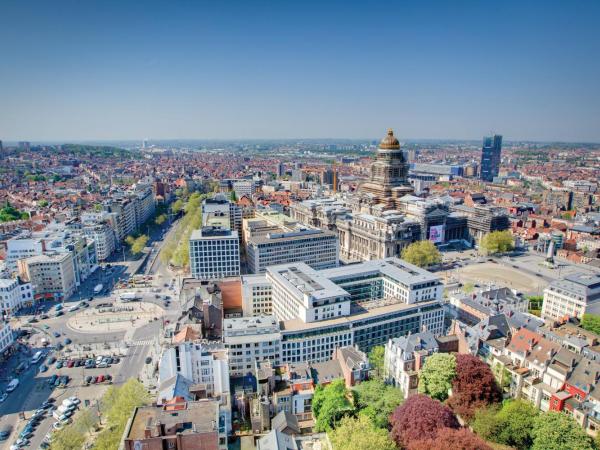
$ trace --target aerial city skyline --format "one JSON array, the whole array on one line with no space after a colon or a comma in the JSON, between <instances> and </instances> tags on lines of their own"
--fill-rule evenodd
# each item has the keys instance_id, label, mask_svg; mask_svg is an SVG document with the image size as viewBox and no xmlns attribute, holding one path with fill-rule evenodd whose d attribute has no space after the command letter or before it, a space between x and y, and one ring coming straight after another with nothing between
<instances>
[{"instance_id":1,"label":"aerial city skyline","mask_svg":"<svg viewBox=\"0 0 600 450\"><path fill-rule=\"evenodd\" d=\"M599 3L591 1L421 2L164 2L38 0L3 3L0 36L0 254L0 448L12 450L494 450L600 450L600 76Z\"/></svg>"}]
</instances>

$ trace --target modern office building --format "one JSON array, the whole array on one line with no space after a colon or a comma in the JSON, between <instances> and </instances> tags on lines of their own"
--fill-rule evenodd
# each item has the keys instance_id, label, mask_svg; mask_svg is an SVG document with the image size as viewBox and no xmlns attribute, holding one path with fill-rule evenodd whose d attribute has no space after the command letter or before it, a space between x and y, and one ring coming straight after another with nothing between
<instances>
[{"instance_id":1,"label":"modern office building","mask_svg":"<svg viewBox=\"0 0 600 450\"><path fill-rule=\"evenodd\" d=\"M254 218L243 220L243 239L249 273L263 273L268 266L297 262L303 262L316 269L323 269L337 266L339 259L338 241L336 233L298 224L294 219L272 210L256 212Z\"/></svg>"},{"instance_id":2,"label":"modern office building","mask_svg":"<svg viewBox=\"0 0 600 450\"><path fill-rule=\"evenodd\" d=\"M239 276L240 272L240 255L238 233L237 231L226 228L210 226L212 227L203 227L198 230L194 230L190 238L190 264L192 276L197 279L208 280L212 280L235 276Z\"/></svg>"},{"instance_id":3,"label":"modern office building","mask_svg":"<svg viewBox=\"0 0 600 450\"><path fill-rule=\"evenodd\" d=\"M258 342L257 346L265 345L273 350L275 344L281 348L275 359L278 363L311 362L330 360L336 347L357 345L360 350L367 352L374 346L387 344L388 339L427 330L437 336L444 333L444 311L441 303L443 286L438 277L426 271L396 258L381 260L317 271L302 263L298 263L269 267L265 279L272 284L271 307L274 315L266 319L245 317L240 319L230 319L232 328L236 330L240 353L237 357L252 356L253 343L246 347L244 342L251 337ZM239 370L251 370L251 363L241 360L240 366L250 366ZM257 331L258 325L251 319L261 319L262 331ZM248 353L241 352L244 347Z\"/></svg>"},{"instance_id":4,"label":"modern office building","mask_svg":"<svg viewBox=\"0 0 600 450\"><path fill-rule=\"evenodd\" d=\"M485 181L492 182L494 178L498 176L501 161L502 135L484 136L481 155L480 178Z\"/></svg>"},{"instance_id":5,"label":"modern office building","mask_svg":"<svg viewBox=\"0 0 600 450\"><path fill-rule=\"evenodd\" d=\"M273 313L272 308L272 285L267 279L265 274L258 274L254 275L241 275L242 308L244 316L251 316L270 315Z\"/></svg>"},{"instance_id":6,"label":"modern office building","mask_svg":"<svg viewBox=\"0 0 600 450\"><path fill-rule=\"evenodd\" d=\"M600 274L575 273L567 276L561 279L552 281L548 287L544 290L544 298L541 315L543 319L557 320L566 317L576 317L581 319L585 313L600 314Z\"/></svg>"},{"instance_id":7,"label":"modern office building","mask_svg":"<svg viewBox=\"0 0 600 450\"><path fill-rule=\"evenodd\" d=\"M32 304L34 299L34 295L31 283L27 282L23 282L18 278L14 278L12 279L0 279L0 309L2 312L2 317L6 318L23 307L23 306Z\"/></svg>"},{"instance_id":8,"label":"modern office building","mask_svg":"<svg viewBox=\"0 0 600 450\"><path fill-rule=\"evenodd\" d=\"M294 262L304 262L312 267L320 269L338 266L338 242L336 234L318 229L311 229L301 228L294 231L280 232L272 232L264 236L250 237L246 243L246 250L248 269L251 273L263 273L269 266Z\"/></svg>"}]
</instances>

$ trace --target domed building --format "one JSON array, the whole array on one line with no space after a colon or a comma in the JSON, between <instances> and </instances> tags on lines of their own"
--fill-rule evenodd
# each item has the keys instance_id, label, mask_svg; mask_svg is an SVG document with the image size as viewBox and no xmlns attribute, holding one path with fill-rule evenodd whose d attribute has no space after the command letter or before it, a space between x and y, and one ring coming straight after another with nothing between
<instances>
[{"instance_id":1,"label":"domed building","mask_svg":"<svg viewBox=\"0 0 600 450\"><path fill-rule=\"evenodd\" d=\"M381 141L377 150L376 158L371 167L370 179L359 186L358 191L361 196L368 197L367 201L373 205L376 204L381 205L383 210L398 208L397 200L407 194L413 193L413 189L408 180L408 173L409 167L404 152L401 150L399 141L394 135L392 129L388 129L387 135Z\"/></svg>"}]
</instances>

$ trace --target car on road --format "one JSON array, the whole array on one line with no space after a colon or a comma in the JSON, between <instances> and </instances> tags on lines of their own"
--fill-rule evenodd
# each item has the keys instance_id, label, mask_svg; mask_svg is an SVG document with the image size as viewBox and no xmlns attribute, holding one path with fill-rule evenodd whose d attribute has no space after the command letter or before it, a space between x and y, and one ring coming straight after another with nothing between
<instances>
[{"instance_id":1,"label":"car on road","mask_svg":"<svg viewBox=\"0 0 600 450\"><path fill-rule=\"evenodd\" d=\"M47 361L47 364L54 364L56 362L56 358L54 356L50 356Z\"/></svg>"},{"instance_id":2,"label":"car on road","mask_svg":"<svg viewBox=\"0 0 600 450\"><path fill-rule=\"evenodd\" d=\"M45 324L44 326L43 324L43 329L46 330L50 329L50 327L49 326Z\"/></svg>"},{"instance_id":3,"label":"car on road","mask_svg":"<svg viewBox=\"0 0 600 450\"><path fill-rule=\"evenodd\" d=\"M53 429L55 430L59 430L64 427L64 424L60 422L59 423L58 421L53 424Z\"/></svg>"},{"instance_id":4,"label":"car on road","mask_svg":"<svg viewBox=\"0 0 600 450\"><path fill-rule=\"evenodd\" d=\"M146 357L145 362L147 364L151 364L152 362L152 358L150 357Z\"/></svg>"},{"instance_id":5,"label":"car on road","mask_svg":"<svg viewBox=\"0 0 600 450\"><path fill-rule=\"evenodd\" d=\"M46 314L42 314L40 317L40 319L45 320L49 318L50 317Z\"/></svg>"},{"instance_id":6,"label":"car on road","mask_svg":"<svg viewBox=\"0 0 600 450\"><path fill-rule=\"evenodd\" d=\"M56 338L60 337L61 335L59 332L55 331L54 333L53 331L53 336Z\"/></svg>"},{"instance_id":7,"label":"car on road","mask_svg":"<svg viewBox=\"0 0 600 450\"><path fill-rule=\"evenodd\" d=\"M73 341L69 338L67 338L64 340L64 344L67 345L71 344L72 342Z\"/></svg>"},{"instance_id":8,"label":"car on road","mask_svg":"<svg viewBox=\"0 0 600 450\"><path fill-rule=\"evenodd\" d=\"M47 371L48 369L48 367L46 365L42 364L39 369L40 372L42 373Z\"/></svg>"},{"instance_id":9,"label":"car on road","mask_svg":"<svg viewBox=\"0 0 600 450\"><path fill-rule=\"evenodd\" d=\"M9 425L1 430L0 431L0 441L2 441L6 440L10 436L12 429Z\"/></svg>"},{"instance_id":10,"label":"car on road","mask_svg":"<svg viewBox=\"0 0 600 450\"><path fill-rule=\"evenodd\" d=\"M59 317L63 315L64 314L63 311L58 311L55 313L55 317Z\"/></svg>"},{"instance_id":11,"label":"car on road","mask_svg":"<svg viewBox=\"0 0 600 450\"><path fill-rule=\"evenodd\" d=\"M0 403L2 403L7 399L8 395L6 392L4 393L0 396Z\"/></svg>"},{"instance_id":12,"label":"car on road","mask_svg":"<svg viewBox=\"0 0 600 450\"><path fill-rule=\"evenodd\" d=\"M55 368L57 369L61 369L63 366L63 361L60 360L56 362Z\"/></svg>"}]
</instances>

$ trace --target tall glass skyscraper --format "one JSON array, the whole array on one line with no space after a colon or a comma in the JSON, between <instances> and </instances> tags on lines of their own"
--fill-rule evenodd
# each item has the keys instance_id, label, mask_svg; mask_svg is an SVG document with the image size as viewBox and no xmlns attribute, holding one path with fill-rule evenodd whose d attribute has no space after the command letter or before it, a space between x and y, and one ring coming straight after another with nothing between
<instances>
[{"instance_id":1,"label":"tall glass skyscraper","mask_svg":"<svg viewBox=\"0 0 600 450\"><path fill-rule=\"evenodd\" d=\"M484 137L483 142L481 157L480 174L480 178L485 181L492 182L493 178L498 176L501 159L502 139L502 135L493 135L495 136Z\"/></svg>"}]
</instances>

